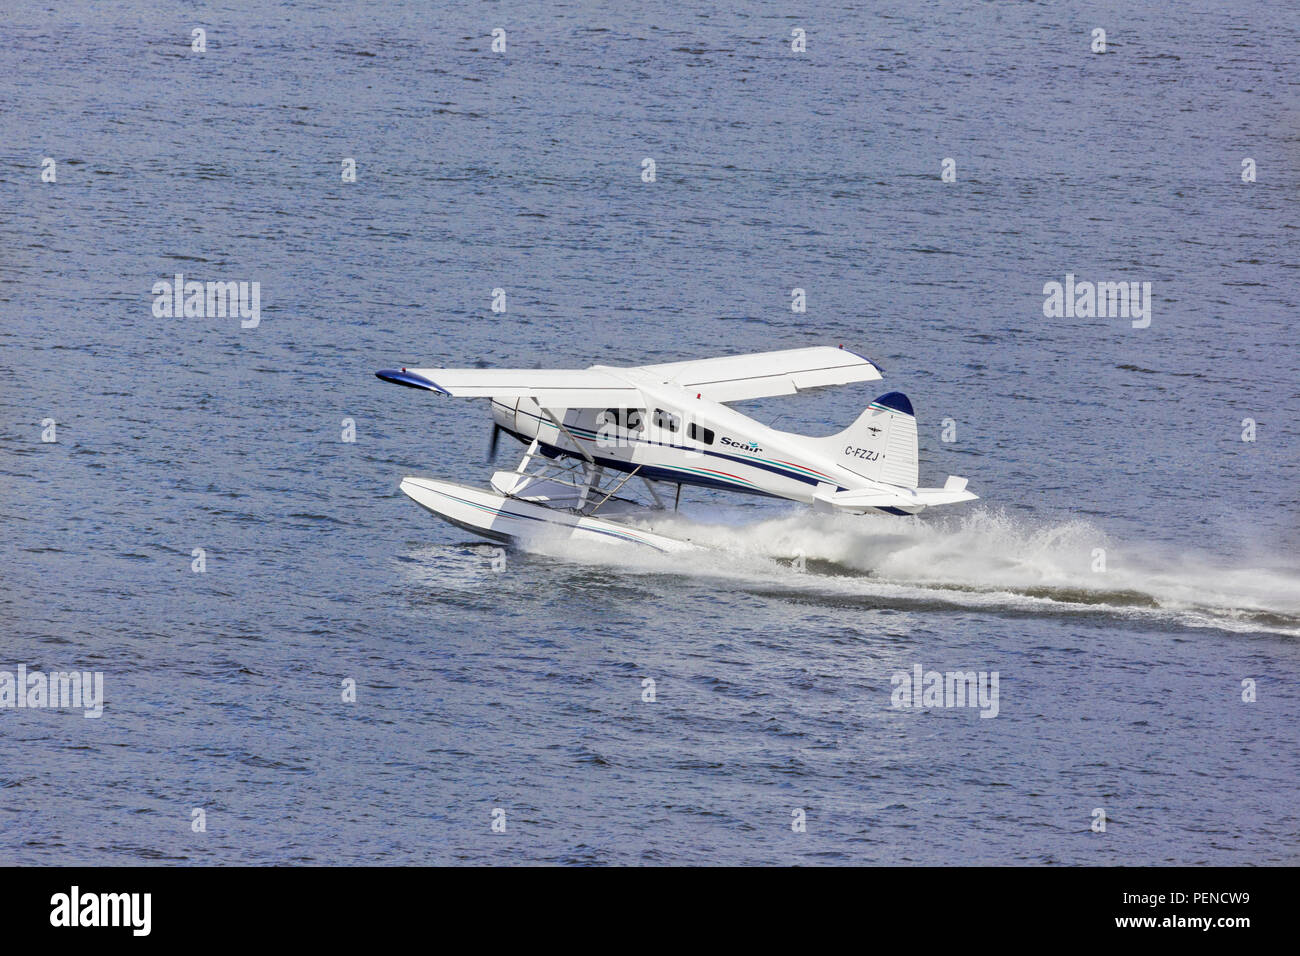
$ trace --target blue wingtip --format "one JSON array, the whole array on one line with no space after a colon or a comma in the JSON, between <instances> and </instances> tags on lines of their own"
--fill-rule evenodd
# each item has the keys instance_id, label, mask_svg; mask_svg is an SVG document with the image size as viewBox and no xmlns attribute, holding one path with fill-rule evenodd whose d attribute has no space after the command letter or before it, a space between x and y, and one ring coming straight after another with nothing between
<instances>
[{"instance_id":1,"label":"blue wingtip","mask_svg":"<svg viewBox=\"0 0 1300 956\"><path fill-rule=\"evenodd\" d=\"M451 394L432 381L420 375L409 372L404 369L382 369L375 373L376 377L388 382L418 389L436 391L443 394Z\"/></svg>"},{"instance_id":2,"label":"blue wingtip","mask_svg":"<svg viewBox=\"0 0 1300 956\"><path fill-rule=\"evenodd\" d=\"M859 352L845 348L842 344L838 346L842 350L847 352L852 355L869 363L879 371L883 373L885 371L883 367L872 359Z\"/></svg>"}]
</instances>

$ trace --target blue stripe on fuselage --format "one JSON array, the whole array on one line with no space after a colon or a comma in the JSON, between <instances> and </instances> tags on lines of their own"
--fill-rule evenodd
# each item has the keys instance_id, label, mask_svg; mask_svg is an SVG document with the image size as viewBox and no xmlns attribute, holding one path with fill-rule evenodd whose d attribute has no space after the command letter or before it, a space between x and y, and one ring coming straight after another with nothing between
<instances>
[{"instance_id":1,"label":"blue stripe on fuselage","mask_svg":"<svg viewBox=\"0 0 1300 956\"><path fill-rule=\"evenodd\" d=\"M761 496L779 498L783 496L730 482L708 478L670 468L642 464L637 472L638 477L644 477L649 480L738 491ZM598 465L619 472L632 472L638 468L638 464L622 460L605 458L592 452L592 457ZM538 451L550 459L564 457L582 460L582 456L575 452L544 443L539 441ZM532 439L502 425L504 431L526 445L531 444Z\"/></svg>"},{"instance_id":2,"label":"blue stripe on fuselage","mask_svg":"<svg viewBox=\"0 0 1300 956\"><path fill-rule=\"evenodd\" d=\"M638 443L694 452L703 455L730 461L769 472L815 486L822 483L817 479L786 469L749 459L695 447L635 438ZM637 465L624 462L613 464L619 460L604 460L597 458L597 462L620 471L632 471ZM676 478L672 478L673 483L691 483L736 489L736 485L723 482L707 483L703 480L689 482ZM526 411L513 409L503 405L504 411L522 413L543 424L554 425L551 421ZM556 448L556 454L546 453L547 457L554 458L563 455L581 458L580 454L568 452ZM500 426L526 445L532 440L508 428ZM763 492L753 492L772 497L782 496ZM642 473L646 472L652 466L642 466ZM837 487L837 491L847 490L842 487Z\"/></svg>"}]
</instances>

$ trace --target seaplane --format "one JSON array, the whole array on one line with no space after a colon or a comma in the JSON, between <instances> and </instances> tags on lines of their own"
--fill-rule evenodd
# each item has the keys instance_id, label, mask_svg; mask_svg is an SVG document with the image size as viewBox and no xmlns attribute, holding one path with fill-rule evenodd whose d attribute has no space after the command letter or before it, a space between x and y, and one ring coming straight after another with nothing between
<instances>
[{"instance_id":1,"label":"seaplane","mask_svg":"<svg viewBox=\"0 0 1300 956\"><path fill-rule=\"evenodd\" d=\"M846 430L820 438L775 430L730 407L732 403L882 379L879 365L844 347L822 346L631 367L595 365L585 369L391 368L375 372L384 381L445 396L489 399L493 421L489 458L494 461L498 437L504 433L526 446L517 468L493 473L487 489L447 480L407 476L399 489L436 517L487 539L525 546L543 536L578 542L619 541L671 553L700 547L688 538L656 530L654 516L679 511L682 487L700 487L795 501L827 513L913 515L930 507L973 500L965 478L950 476L940 488L919 488L917 425L911 401L897 390L876 397Z\"/></svg>"}]
</instances>

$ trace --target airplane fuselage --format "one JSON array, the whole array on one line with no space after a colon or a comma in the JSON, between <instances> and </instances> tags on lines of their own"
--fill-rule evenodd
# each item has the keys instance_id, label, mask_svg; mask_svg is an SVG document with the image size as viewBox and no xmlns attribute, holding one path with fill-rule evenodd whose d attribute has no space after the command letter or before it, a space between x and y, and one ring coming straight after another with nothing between
<instances>
[{"instance_id":1,"label":"airplane fuselage","mask_svg":"<svg viewBox=\"0 0 1300 956\"><path fill-rule=\"evenodd\" d=\"M670 383L637 380L624 369L619 369L644 395L647 407L632 409L570 409L562 412L544 410L529 398L491 401L495 423L527 445L537 439L540 451L550 457L584 458L583 452L605 469L636 474L649 480L724 489L813 503L815 494L880 487L878 483L853 473L830 456L809 448L810 438L774 430L727 406ZM853 448L841 455L852 460ZM564 428L559 428L551 416L561 420Z\"/></svg>"}]
</instances>

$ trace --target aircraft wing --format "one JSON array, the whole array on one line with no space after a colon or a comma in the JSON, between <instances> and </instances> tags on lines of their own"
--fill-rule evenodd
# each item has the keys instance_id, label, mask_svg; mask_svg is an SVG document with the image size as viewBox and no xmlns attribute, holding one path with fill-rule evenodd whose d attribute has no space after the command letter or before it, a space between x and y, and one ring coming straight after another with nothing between
<instances>
[{"instance_id":1,"label":"aircraft wing","mask_svg":"<svg viewBox=\"0 0 1300 956\"><path fill-rule=\"evenodd\" d=\"M880 371L870 360L840 347L823 346L644 366L637 369L698 392L708 399L720 402L730 402L763 397L792 394L811 388L882 379Z\"/></svg>"},{"instance_id":2,"label":"aircraft wing","mask_svg":"<svg viewBox=\"0 0 1300 956\"><path fill-rule=\"evenodd\" d=\"M641 393L638 388L608 373L593 369L581 370L525 369L429 369L403 368L381 370L375 374L386 381L456 397L514 398L519 397L533 398L544 408L565 408L641 407Z\"/></svg>"},{"instance_id":3,"label":"aircraft wing","mask_svg":"<svg viewBox=\"0 0 1300 956\"><path fill-rule=\"evenodd\" d=\"M845 349L825 346L695 360L630 368L625 371L652 376L656 381L672 383L695 391L712 401L729 402L770 396L794 394L805 389L881 379L880 371L870 360ZM530 369L476 369L408 368L380 370L376 375L386 381L456 397L531 398L546 408L568 408L645 407L639 387L619 375L620 368L598 366L582 370Z\"/></svg>"}]
</instances>

